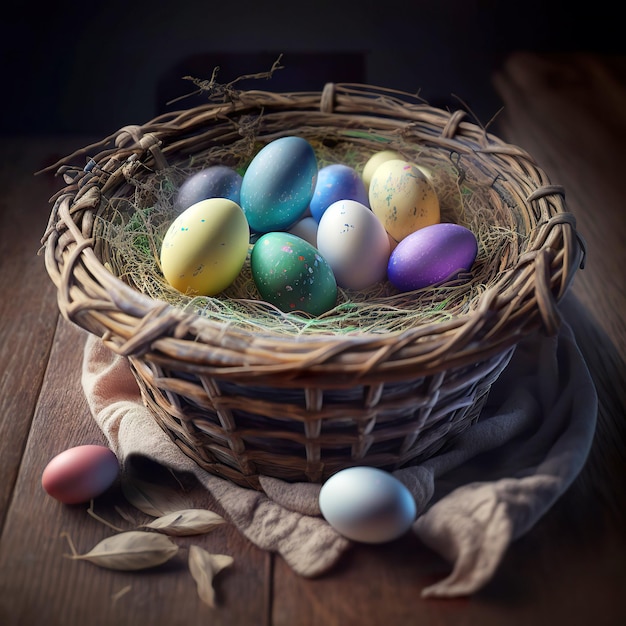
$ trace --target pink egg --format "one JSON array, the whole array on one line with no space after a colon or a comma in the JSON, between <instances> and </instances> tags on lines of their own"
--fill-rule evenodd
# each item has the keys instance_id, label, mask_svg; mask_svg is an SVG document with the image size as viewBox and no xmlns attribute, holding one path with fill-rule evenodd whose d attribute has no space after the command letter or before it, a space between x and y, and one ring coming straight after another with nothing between
<instances>
[{"instance_id":1,"label":"pink egg","mask_svg":"<svg viewBox=\"0 0 626 626\"><path fill-rule=\"evenodd\" d=\"M388 278L395 287L402 291L416 290L453 279L459 274L470 270L477 256L478 246L477 240L472 231L460 225L451 223L439 223L421 228L404 238L391 253L387 270Z\"/></svg>"},{"instance_id":2,"label":"pink egg","mask_svg":"<svg viewBox=\"0 0 626 626\"><path fill-rule=\"evenodd\" d=\"M119 472L119 464L116 455L107 447L99 445L83 445L68 449L53 458L44 469L42 476L42 486L47 493L54 498L66 504L73 504L87 502L105 492L115 481Z\"/></svg>"}]
</instances>

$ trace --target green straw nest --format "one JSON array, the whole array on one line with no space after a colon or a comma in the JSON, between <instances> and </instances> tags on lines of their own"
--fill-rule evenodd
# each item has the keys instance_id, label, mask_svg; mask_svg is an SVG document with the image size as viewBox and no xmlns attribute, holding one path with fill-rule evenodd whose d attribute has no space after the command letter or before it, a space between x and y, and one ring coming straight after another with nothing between
<instances>
[{"instance_id":1,"label":"green straw nest","mask_svg":"<svg viewBox=\"0 0 626 626\"><path fill-rule=\"evenodd\" d=\"M140 183L131 197L111 198L108 211L98 218L96 233L105 244L102 250L103 258L113 273L143 293L194 313L244 328L279 333L384 333L401 331L422 323L449 320L457 315L469 312L479 293L499 278L503 260L525 244L514 224L493 210L487 191L493 181L469 181L453 156L423 148L418 150L401 139L363 133L360 144L327 128L321 129L326 142L307 136L315 148L319 167L334 163L349 164L360 173L369 157L381 145L399 152L409 160L415 160L431 169L442 209L442 220L466 225L475 233L479 242L479 254L471 275L462 276L460 281L408 294L396 292L387 281L362 291L341 291L337 307L323 316L313 317L300 313L283 313L262 300L251 277L249 260L233 285L217 297L196 297L179 293L167 284L159 267L159 253L163 236L176 214L173 208L175 194L183 180L201 168L218 163L228 163L243 173L247 165L238 152L246 149L242 142L236 142L226 151L222 146L207 150L201 157L194 157L185 167L173 166L148 176ZM328 147L328 137L333 137L332 147Z\"/></svg>"},{"instance_id":2,"label":"green straw nest","mask_svg":"<svg viewBox=\"0 0 626 626\"><path fill-rule=\"evenodd\" d=\"M221 101L163 115L141 126L130 126L64 160L60 168L67 185L56 195L44 241L46 267L59 292L59 308L68 319L102 338L111 349L128 357L147 404L158 422L184 452L208 471L257 489L261 473L288 480L320 481L342 468L361 464L393 469L426 458L477 419L491 387L521 338L538 329L554 335L560 323L558 305L584 256L573 218L565 206L563 189L551 183L529 154L504 142L469 120L465 111L449 112L434 108L407 94L369 86L330 84L320 93L229 92ZM444 220L472 229L480 246L472 272L455 282L404 294L385 282L363 291L340 290L337 307L318 317L280 311L259 299L247 262L235 283L217 297L184 296L166 284L159 268L160 242L173 218L173 197L183 180L203 167L219 163L243 170L262 145L284 135L298 135L311 141L320 164L345 163L360 171L373 153L389 148L432 170Z\"/></svg>"}]
</instances>

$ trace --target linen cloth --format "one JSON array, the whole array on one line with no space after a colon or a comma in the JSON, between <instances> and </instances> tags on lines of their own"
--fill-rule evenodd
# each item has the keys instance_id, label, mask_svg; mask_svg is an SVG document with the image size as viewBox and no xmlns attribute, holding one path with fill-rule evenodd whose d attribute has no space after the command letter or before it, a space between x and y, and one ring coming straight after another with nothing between
<instances>
[{"instance_id":1,"label":"linen cloth","mask_svg":"<svg viewBox=\"0 0 626 626\"><path fill-rule=\"evenodd\" d=\"M456 438L452 445L421 464L393 472L408 487L416 500L418 515L412 529L424 543L450 562L452 570L446 578L421 590L422 597L454 597L474 594L492 579L510 543L529 531L571 484L584 465L593 439L597 413L597 398L595 388L569 325L564 322L557 336L532 335L520 342L509 364L492 387L489 398L479 420ZM123 467L143 456L179 472L191 472L219 503L228 518L247 539L263 549L279 553L297 574L307 577L318 576L329 570L352 544L323 520L318 506L319 484L301 483L291 484L274 478L260 477L263 492L241 487L205 471L183 454L156 422L144 405L127 360L108 349L98 337L87 335L81 381L92 414Z\"/></svg>"}]
</instances>

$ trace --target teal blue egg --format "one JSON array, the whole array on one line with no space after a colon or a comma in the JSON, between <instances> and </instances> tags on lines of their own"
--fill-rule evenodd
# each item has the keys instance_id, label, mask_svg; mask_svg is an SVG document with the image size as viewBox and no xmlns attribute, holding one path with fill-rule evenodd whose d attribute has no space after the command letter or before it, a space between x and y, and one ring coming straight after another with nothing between
<instances>
[{"instance_id":1,"label":"teal blue egg","mask_svg":"<svg viewBox=\"0 0 626 626\"><path fill-rule=\"evenodd\" d=\"M337 286L333 271L327 262L311 244L297 236L286 232L270 232L261 236L254 245L250 258L251 273L261 297L284 312L303 312L316 316L321 315L335 306L337 298Z\"/></svg>"},{"instance_id":2,"label":"teal blue egg","mask_svg":"<svg viewBox=\"0 0 626 626\"><path fill-rule=\"evenodd\" d=\"M240 191L240 204L245 214L251 229L259 233L267 233L273 231L286 230L305 214L307 210L315 189L318 170L317 159L313 148L309 142L303 138L295 136L287 136L272 141L262 148L252 160L244 173Z\"/></svg>"}]
</instances>

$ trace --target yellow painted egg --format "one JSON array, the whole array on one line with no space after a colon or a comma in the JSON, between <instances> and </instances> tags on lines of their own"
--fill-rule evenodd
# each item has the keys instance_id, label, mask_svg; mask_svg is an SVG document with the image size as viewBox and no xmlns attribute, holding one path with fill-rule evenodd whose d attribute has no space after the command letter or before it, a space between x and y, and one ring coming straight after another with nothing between
<instances>
[{"instance_id":1,"label":"yellow painted egg","mask_svg":"<svg viewBox=\"0 0 626 626\"><path fill-rule=\"evenodd\" d=\"M372 177L377 168L383 163L390 160L401 160L402 156L398 152L391 150L383 150L373 154L365 164L362 174L362 178L366 188L369 189Z\"/></svg>"},{"instance_id":2,"label":"yellow painted egg","mask_svg":"<svg viewBox=\"0 0 626 626\"><path fill-rule=\"evenodd\" d=\"M242 208L235 202L226 198L211 198L197 203L189 207L174 220L168 229L163 240L161 251L161 264L164 277L171 286L183 293L211 296L219 293L228 287L239 274L247 257L250 234L250 229Z\"/></svg>"},{"instance_id":3,"label":"yellow painted egg","mask_svg":"<svg viewBox=\"0 0 626 626\"><path fill-rule=\"evenodd\" d=\"M435 181L435 179L433 171L429 168L419 163L415 163L415 165L426 177L432 185L436 188Z\"/></svg>"},{"instance_id":4,"label":"yellow painted egg","mask_svg":"<svg viewBox=\"0 0 626 626\"><path fill-rule=\"evenodd\" d=\"M440 206L436 191L423 171L414 164L398 159L392 159L381 164L373 174L369 190L369 197L371 209L380 220L389 234L398 242L418 229L440 222Z\"/></svg>"}]
</instances>

